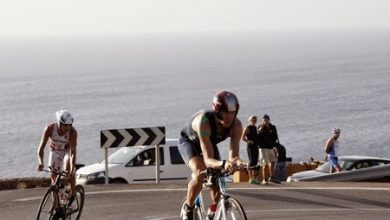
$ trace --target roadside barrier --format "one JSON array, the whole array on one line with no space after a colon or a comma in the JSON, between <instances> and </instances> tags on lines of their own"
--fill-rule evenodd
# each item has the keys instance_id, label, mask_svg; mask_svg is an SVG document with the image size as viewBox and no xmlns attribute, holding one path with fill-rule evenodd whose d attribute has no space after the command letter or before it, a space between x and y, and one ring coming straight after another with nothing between
<instances>
[{"instance_id":1,"label":"roadside barrier","mask_svg":"<svg viewBox=\"0 0 390 220\"><path fill-rule=\"evenodd\" d=\"M0 179L0 190L23 189L42 187L50 187L50 178L46 177L30 177L28 178L16 178L4 179ZM287 176L297 172L309 170L314 169L318 167L318 163L309 163L311 164L303 163L299 164L287 164L286 169L287 167ZM233 176L233 182L246 182L250 179L246 172L242 171L243 172L236 172ZM259 174L261 179L262 179L261 171ZM268 175L268 170L265 175Z\"/></svg>"},{"instance_id":2,"label":"roadside barrier","mask_svg":"<svg viewBox=\"0 0 390 220\"><path fill-rule=\"evenodd\" d=\"M20 189L34 188L39 187L46 187L50 186L50 178L46 177L32 177L28 178L20 178L4 179L0 180L0 190Z\"/></svg>"},{"instance_id":3,"label":"roadside barrier","mask_svg":"<svg viewBox=\"0 0 390 220\"><path fill-rule=\"evenodd\" d=\"M298 164L288 164L286 165L287 171L287 176L292 175L292 174L297 172L311 170L316 169L319 165L319 163L302 163ZM240 172L236 172L233 176L233 181L236 182L247 182L249 181L249 177L247 173L247 172L242 171ZM259 170L259 178L260 180L263 179L262 173ZM269 177L268 169L266 169L266 176Z\"/></svg>"},{"instance_id":4,"label":"roadside barrier","mask_svg":"<svg viewBox=\"0 0 390 220\"><path fill-rule=\"evenodd\" d=\"M51 182L49 177L29 177L25 178L16 178L0 179L0 190L20 189L24 189L42 187L49 187ZM76 170L86 165L82 164L76 163Z\"/></svg>"}]
</instances>

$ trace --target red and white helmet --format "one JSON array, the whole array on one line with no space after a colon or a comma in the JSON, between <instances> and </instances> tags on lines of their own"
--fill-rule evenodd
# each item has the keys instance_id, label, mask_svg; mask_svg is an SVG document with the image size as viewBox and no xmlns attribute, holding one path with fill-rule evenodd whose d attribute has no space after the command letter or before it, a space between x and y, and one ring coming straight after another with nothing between
<instances>
[{"instance_id":1,"label":"red and white helmet","mask_svg":"<svg viewBox=\"0 0 390 220\"><path fill-rule=\"evenodd\" d=\"M236 96L236 95L231 92L227 91L220 91L213 97L213 101L212 106L214 111L219 112L223 111L226 112L232 112L234 111L237 115L239 108L239 102Z\"/></svg>"}]
</instances>

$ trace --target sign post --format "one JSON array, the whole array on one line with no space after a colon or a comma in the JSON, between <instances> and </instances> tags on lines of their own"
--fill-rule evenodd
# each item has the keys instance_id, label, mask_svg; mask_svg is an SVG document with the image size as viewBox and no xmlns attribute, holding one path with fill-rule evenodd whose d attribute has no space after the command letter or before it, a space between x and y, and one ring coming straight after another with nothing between
<instances>
[{"instance_id":1,"label":"sign post","mask_svg":"<svg viewBox=\"0 0 390 220\"><path fill-rule=\"evenodd\" d=\"M160 181L160 149L159 145L156 145L155 150L155 154L157 159L156 162L156 183L157 185Z\"/></svg>"},{"instance_id":2,"label":"sign post","mask_svg":"<svg viewBox=\"0 0 390 220\"><path fill-rule=\"evenodd\" d=\"M165 144L165 127L150 127L148 128L135 128L119 129L101 130L100 134L101 144L101 148L104 148L105 152L105 184L109 184L108 171L108 149L111 148L135 146L156 146L156 183L159 183L160 179L160 158L159 145Z\"/></svg>"}]
</instances>

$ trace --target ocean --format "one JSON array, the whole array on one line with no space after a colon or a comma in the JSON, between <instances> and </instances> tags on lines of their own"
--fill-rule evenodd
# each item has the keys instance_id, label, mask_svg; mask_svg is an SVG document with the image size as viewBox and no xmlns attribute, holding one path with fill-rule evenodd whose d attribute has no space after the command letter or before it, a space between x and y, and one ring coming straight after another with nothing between
<instances>
[{"instance_id":1,"label":"ocean","mask_svg":"<svg viewBox=\"0 0 390 220\"><path fill-rule=\"evenodd\" d=\"M270 114L271 122L277 126L280 142L287 148L287 156L292 157L293 162L307 161L311 158L322 161L324 145L334 127L341 127L340 146L342 155L364 155L390 157L390 32L361 30L355 31L283 32L251 33L200 33L121 36L105 36L49 38L0 38L0 111L2 118L0 122L0 178L46 176L37 172L37 150L44 127L55 120L54 113L60 109L69 109L75 117L74 127L78 130L77 162L86 165L103 160L104 153L100 146L100 130L108 129L165 126L167 138L176 138L187 120L198 110L210 108L213 95L220 90L229 90L236 94L240 102L239 118L246 127L249 115ZM223 157L227 156L227 143L222 143L219 147ZM240 151L243 158L247 158L246 145L242 141ZM49 156L46 149L45 160Z\"/></svg>"}]
</instances>

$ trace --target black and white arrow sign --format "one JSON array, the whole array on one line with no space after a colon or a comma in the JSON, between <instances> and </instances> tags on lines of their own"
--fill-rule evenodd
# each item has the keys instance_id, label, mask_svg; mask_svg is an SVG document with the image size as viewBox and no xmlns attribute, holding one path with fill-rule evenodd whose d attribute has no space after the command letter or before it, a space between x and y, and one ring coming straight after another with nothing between
<instances>
[{"instance_id":1,"label":"black and white arrow sign","mask_svg":"<svg viewBox=\"0 0 390 220\"><path fill-rule=\"evenodd\" d=\"M101 130L101 148L112 148L128 146L156 145L165 144L165 127L154 127L150 128L133 128L121 129Z\"/></svg>"}]
</instances>

